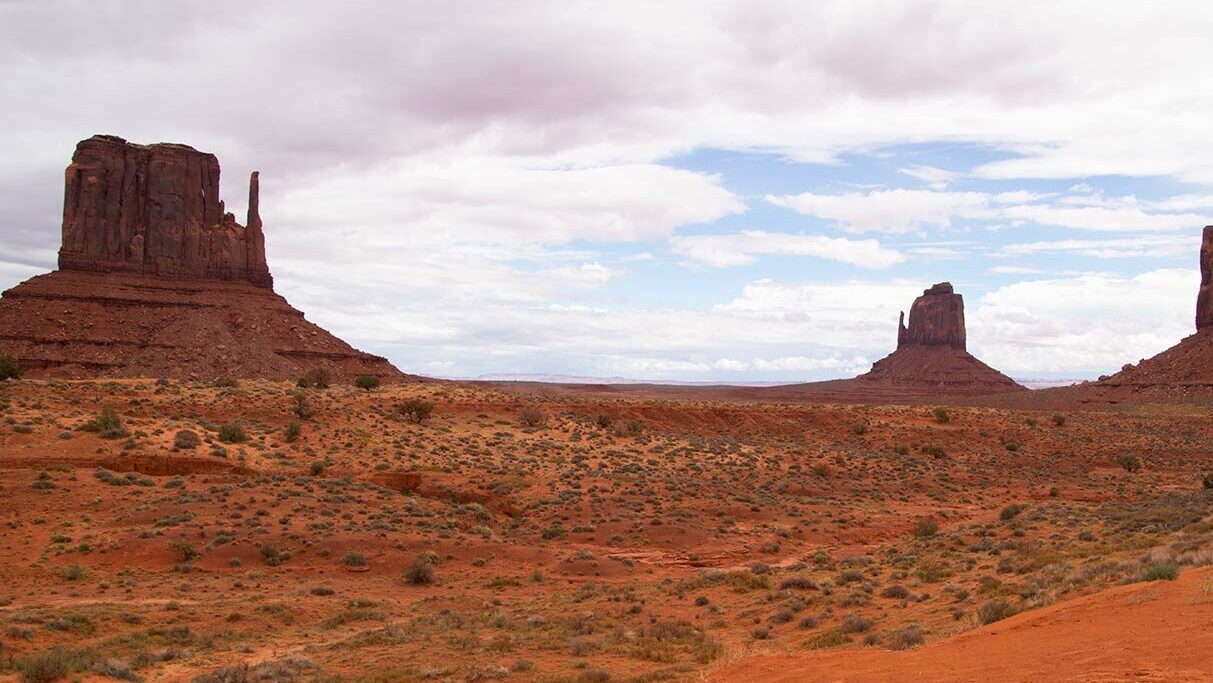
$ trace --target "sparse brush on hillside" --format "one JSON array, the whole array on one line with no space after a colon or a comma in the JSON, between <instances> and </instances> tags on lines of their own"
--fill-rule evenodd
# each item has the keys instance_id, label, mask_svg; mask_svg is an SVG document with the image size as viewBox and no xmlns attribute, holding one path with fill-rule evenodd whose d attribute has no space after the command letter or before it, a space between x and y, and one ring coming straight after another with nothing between
<instances>
[{"instance_id":1,"label":"sparse brush on hillside","mask_svg":"<svg viewBox=\"0 0 1213 683\"><path fill-rule=\"evenodd\" d=\"M401 416L413 422L420 424L430 417L433 411L433 404L418 398L409 398L404 401L398 406L398 410Z\"/></svg>"},{"instance_id":2,"label":"sparse brush on hillside","mask_svg":"<svg viewBox=\"0 0 1213 683\"><path fill-rule=\"evenodd\" d=\"M1014 606L1003 600L991 600L981 605L976 612L976 616L980 624L987 625L1007 618L1015 615L1018 611Z\"/></svg>"},{"instance_id":3,"label":"sparse brush on hillside","mask_svg":"<svg viewBox=\"0 0 1213 683\"><path fill-rule=\"evenodd\" d=\"M435 567L435 558L428 554L422 554L417 556L411 564L404 571L403 577L407 583L414 585L425 585L433 583L436 574Z\"/></svg>"},{"instance_id":4,"label":"sparse brush on hillside","mask_svg":"<svg viewBox=\"0 0 1213 683\"><path fill-rule=\"evenodd\" d=\"M190 430L180 430L175 434L173 445L174 449L183 450L187 450L195 448L200 445L201 441L197 434Z\"/></svg>"},{"instance_id":5,"label":"sparse brush on hillside","mask_svg":"<svg viewBox=\"0 0 1213 683\"><path fill-rule=\"evenodd\" d=\"M17 360L11 356L0 356L0 381L12 379L19 379L21 376L21 369Z\"/></svg>"},{"instance_id":6,"label":"sparse brush on hillside","mask_svg":"<svg viewBox=\"0 0 1213 683\"><path fill-rule=\"evenodd\" d=\"M519 414L519 421L524 427L535 428L545 425L547 419L543 411L536 406L532 405L528 405L521 410Z\"/></svg>"},{"instance_id":7,"label":"sparse brush on hillside","mask_svg":"<svg viewBox=\"0 0 1213 683\"><path fill-rule=\"evenodd\" d=\"M918 521L914 531L914 535L919 538L929 538L935 536L938 532L939 526L937 521L931 517L924 517Z\"/></svg>"},{"instance_id":8,"label":"sparse brush on hillside","mask_svg":"<svg viewBox=\"0 0 1213 683\"><path fill-rule=\"evenodd\" d=\"M381 381L379 377L371 375L360 375L355 380L355 386L364 390L369 391L379 387L381 385Z\"/></svg>"},{"instance_id":9,"label":"sparse brush on hillside","mask_svg":"<svg viewBox=\"0 0 1213 683\"><path fill-rule=\"evenodd\" d=\"M80 426L79 430L98 433L103 438L111 439L124 437L129 435L124 428L122 419L116 411L111 406L104 406L96 417Z\"/></svg>"},{"instance_id":10,"label":"sparse brush on hillside","mask_svg":"<svg viewBox=\"0 0 1213 683\"><path fill-rule=\"evenodd\" d=\"M1142 466L1140 460L1135 456L1127 454L1122 454L1116 458L1116 464L1129 473L1135 473L1141 470Z\"/></svg>"},{"instance_id":11,"label":"sparse brush on hillside","mask_svg":"<svg viewBox=\"0 0 1213 683\"><path fill-rule=\"evenodd\" d=\"M304 388L326 389L330 386L331 378L331 374L329 370L323 367L317 367L308 371L297 380L297 387Z\"/></svg>"},{"instance_id":12,"label":"sparse brush on hillside","mask_svg":"<svg viewBox=\"0 0 1213 683\"><path fill-rule=\"evenodd\" d=\"M218 433L218 437L221 442L228 443L241 443L247 441L249 437L238 423L232 423L220 426Z\"/></svg>"},{"instance_id":13,"label":"sparse brush on hillside","mask_svg":"<svg viewBox=\"0 0 1213 683\"><path fill-rule=\"evenodd\" d=\"M296 391L292 393L293 407L292 409L295 416L302 420L307 420L314 416L315 411L309 403L305 393L301 391Z\"/></svg>"}]
</instances>

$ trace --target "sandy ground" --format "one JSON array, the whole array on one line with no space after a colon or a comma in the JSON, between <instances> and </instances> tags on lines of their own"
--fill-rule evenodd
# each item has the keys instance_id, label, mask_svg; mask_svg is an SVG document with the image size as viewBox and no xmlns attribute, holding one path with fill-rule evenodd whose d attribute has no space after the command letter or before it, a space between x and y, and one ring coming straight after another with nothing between
<instances>
[{"instance_id":1,"label":"sandy ground","mask_svg":"<svg viewBox=\"0 0 1213 683\"><path fill-rule=\"evenodd\" d=\"M1123 680L1201 680L1209 628L1208 565L1213 564L1213 496L1200 479L1213 469L1213 411L1200 404L1120 403L1097 411L918 405L834 405L703 398L618 397L434 383L359 390L347 385L301 391L290 384L124 381L27 381L0 384L0 678L17 681L39 661L57 658L70 679L170 681L245 680L288 681L507 680L528 681L789 680ZM120 416L119 434L89 431L105 406ZM432 404L432 416L418 423L407 416L410 400Z\"/></svg>"}]
</instances>

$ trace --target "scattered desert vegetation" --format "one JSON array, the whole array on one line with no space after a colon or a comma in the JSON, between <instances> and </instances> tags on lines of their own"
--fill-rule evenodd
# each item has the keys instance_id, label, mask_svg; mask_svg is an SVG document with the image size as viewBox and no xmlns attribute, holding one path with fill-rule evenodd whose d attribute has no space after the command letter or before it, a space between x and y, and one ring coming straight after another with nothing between
<instances>
[{"instance_id":1,"label":"scattered desert vegetation","mask_svg":"<svg viewBox=\"0 0 1213 683\"><path fill-rule=\"evenodd\" d=\"M0 589L0 674L19 680L350 680L689 681L738 653L869 648L902 651L1117 585L1168 583L1213 562L1213 455L1206 449L1213 421L1202 408L1041 413L956 405L944 407L753 404L508 392L441 382L365 387L310 374L299 382L33 381L0 383L0 417L8 426L0 448L5 586Z\"/></svg>"}]
</instances>

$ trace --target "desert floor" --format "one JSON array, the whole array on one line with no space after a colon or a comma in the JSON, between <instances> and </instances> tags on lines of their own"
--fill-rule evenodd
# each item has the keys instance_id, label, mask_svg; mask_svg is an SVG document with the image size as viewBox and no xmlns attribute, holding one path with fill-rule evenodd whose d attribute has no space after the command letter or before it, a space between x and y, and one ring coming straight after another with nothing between
<instances>
[{"instance_id":1,"label":"desert floor","mask_svg":"<svg viewBox=\"0 0 1213 683\"><path fill-rule=\"evenodd\" d=\"M954 406L827 405L538 393L434 382L362 390L349 386L302 390L286 383L241 381L235 386L169 381L20 381L0 384L0 680L311 681L509 680L514 681L927 681L1213 681L1213 493L1201 479L1213 470L1213 408L1194 404L1122 404L1055 411ZM407 416L409 399L432 404L432 416L419 422ZM106 406L118 414L119 426L96 420Z\"/></svg>"}]
</instances>

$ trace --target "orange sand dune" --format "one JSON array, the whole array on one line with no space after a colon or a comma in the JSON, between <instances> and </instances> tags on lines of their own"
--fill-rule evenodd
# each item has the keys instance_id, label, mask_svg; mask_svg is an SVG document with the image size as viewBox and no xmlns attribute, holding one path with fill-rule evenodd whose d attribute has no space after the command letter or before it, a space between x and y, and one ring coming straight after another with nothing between
<instances>
[{"instance_id":1,"label":"orange sand dune","mask_svg":"<svg viewBox=\"0 0 1213 683\"><path fill-rule=\"evenodd\" d=\"M906 652L858 647L827 651L755 656L729 664L707 676L708 681L818 682L827 683L926 681L937 682L1082 682L1143 681L1177 683L1213 681L1213 567L1183 572L1177 580L1127 585L1023 614Z\"/></svg>"}]
</instances>

